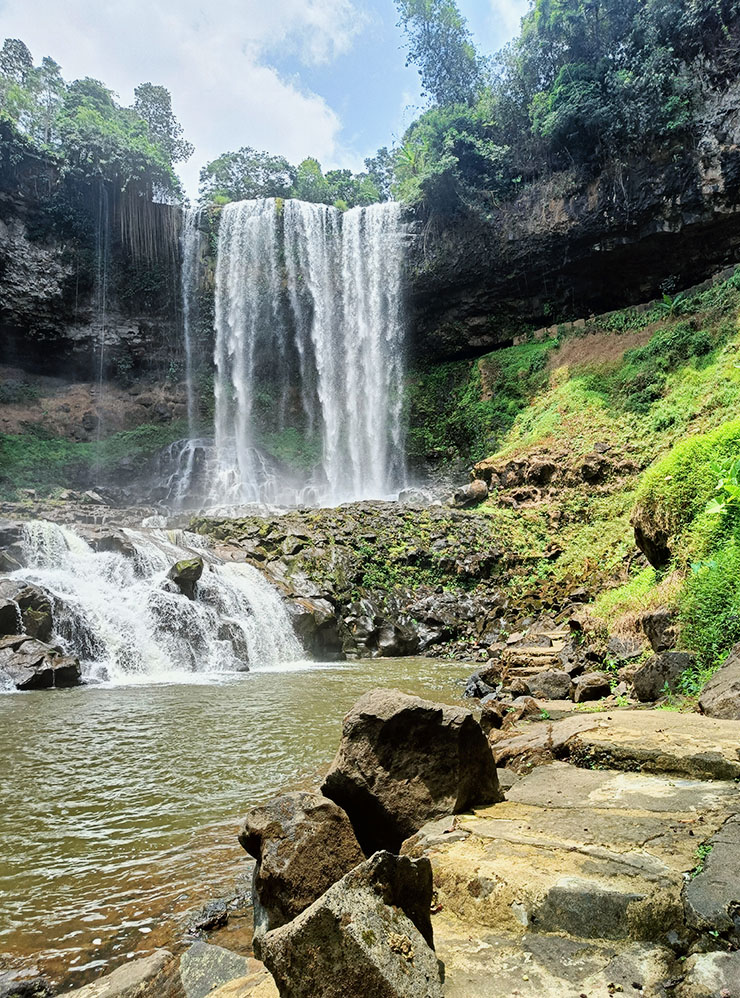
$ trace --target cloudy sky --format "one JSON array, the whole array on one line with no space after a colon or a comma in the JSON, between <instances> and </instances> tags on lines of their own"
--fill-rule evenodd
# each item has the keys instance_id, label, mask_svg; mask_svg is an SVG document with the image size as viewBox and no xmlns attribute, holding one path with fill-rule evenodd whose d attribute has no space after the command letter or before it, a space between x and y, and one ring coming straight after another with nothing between
<instances>
[{"instance_id":1,"label":"cloudy sky","mask_svg":"<svg viewBox=\"0 0 740 998\"><path fill-rule=\"evenodd\" d=\"M284 155L293 162L314 154L326 169L345 165L360 170L364 157L394 140L414 117L419 105L418 75L406 67L393 0L218 0L75 0L0 0L0 37L19 37L30 47L36 63L47 54L61 64L66 80L87 76L100 79L117 92L122 103L133 102L133 88L142 81L163 84L172 92L174 109L197 152L179 171L190 195L196 194L199 167L222 152L248 145ZM528 0L458 0L482 52L495 51L515 34Z\"/></svg>"}]
</instances>

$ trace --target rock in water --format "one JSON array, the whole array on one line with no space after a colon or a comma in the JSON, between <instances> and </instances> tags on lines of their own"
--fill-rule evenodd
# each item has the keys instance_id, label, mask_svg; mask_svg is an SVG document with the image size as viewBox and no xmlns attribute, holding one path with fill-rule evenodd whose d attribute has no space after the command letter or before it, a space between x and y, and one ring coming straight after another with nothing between
<instances>
[{"instance_id":1,"label":"rock in water","mask_svg":"<svg viewBox=\"0 0 740 998\"><path fill-rule=\"evenodd\" d=\"M255 953L259 956L259 939L268 931L285 924L297 916L347 873L363 861L364 857L347 816L336 804L321 795L304 792L296 792L282 795L263 806L253 808L247 815L239 835L239 840L244 849L257 860L253 884Z\"/></svg>"},{"instance_id":2,"label":"rock in water","mask_svg":"<svg viewBox=\"0 0 740 998\"><path fill-rule=\"evenodd\" d=\"M262 958L275 979L282 998L349 998L356 995L365 998L443 998L440 965L432 948L430 912L432 897L432 870L428 859L413 860L380 851L345 876L293 921L266 934L261 942Z\"/></svg>"},{"instance_id":3,"label":"rock in water","mask_svg":"<svg viewBox=\"0 0 740 998\"><path fill-rule=\"evenodd\" d=\"M36 585L11 579L0 580L0 597L14 601L20 609L23 626L23 632L42 641L47 641L51 638L53 626L51 599L45 590Z\"/></svg>"},{"instance_id":4,"label":"rock in water","mask_svg":"<svg viewBox=\"0 0 740 998\"><path fill-rule=\"evenodd\" d=\"M0 635L13 635L17 634L21 631L22 627L20 610L18 604L13 600L0 596Z\"/></svg>"},{"instance_id":5,"label":"rock in water","mask_svg":"<svg viewBox=\"0 0 740 998\"><path fill-rule=\"evenodd\" d=\"M198 556L190 559L184 559L176 563L170 570L167 577L174 582L183 594L191 600L195 598L195 586L202 575L204 567L204 563L201 557Z\"/></svg>"},{"instance_id":6,"label":"rock in water","mask_svg":"<svg viewBox=\"0 0 740 998\"><path fill-rule=\"evenodd\" d=\"M740 720L740 642L732 650L729 656L723 665L704 687L699 702L699 707L703 714L717 718L731 720Z\"/></svg>"},{"instance_id":7,"label":"rock in water","mask_svg":"<svg viewBox=\"0 0 740 998\"><path fill-rule=\"evenodd\" d=\"M81 671L78 659L63 655L59 649L45 644L26 635L17 635L0 638L0 670L8 675L18 690L28 690L75 686L81 684Z\"/></svg>"},{"instance_id":8,"label":"rock in water","mask_svg":"<svg viewBox=\"0 0 740 998\"><path fill-rule=\"evenodd\" d=\"M322 787L322 792L347 812L361 846L368 855L380 849L398 852L402 842L433 818L463 811L476 803L494 803L502 799L493 756L485 735L471 713L466 709L434 703L393 690L374 690L360 698L344 719L342 740L336 757Z\"/></svg>"}]
</instances>

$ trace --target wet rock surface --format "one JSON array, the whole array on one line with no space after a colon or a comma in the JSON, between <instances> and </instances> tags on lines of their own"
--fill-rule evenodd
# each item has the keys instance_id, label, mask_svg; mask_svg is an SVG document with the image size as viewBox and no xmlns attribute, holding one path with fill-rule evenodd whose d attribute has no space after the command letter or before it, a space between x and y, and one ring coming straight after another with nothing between
<instances>
[{"instance_id":1,"label":"wet rock surface","mask_svg":"<svg viewBox=\"0 0 740 998\"><path fill-rule=\"evenodd\" d=\"M457 813L478 802L493 802L501 798L493 756L481 728L470 712L462 708L446 706L406 695L396 690L376 690L360 698L345 718L339 750L322 786L322 792L346 811L366 855L383 848L398 851L403 840L432 818L447 813Z\"/></svg>"},{"instance_id":2,"label":"wet rock surface","mask_svg":"<svg viewBox=\"0 0 740 998\"><path fill-rule=\"evenodd\" d=\"M28 635L13 635L0 638L0 673L5 673L18 690L32 690L75 686L81 684L81 670L79 660L72 656L65 655L59 648L48 645Z\"/></svg>"}]
</instances>

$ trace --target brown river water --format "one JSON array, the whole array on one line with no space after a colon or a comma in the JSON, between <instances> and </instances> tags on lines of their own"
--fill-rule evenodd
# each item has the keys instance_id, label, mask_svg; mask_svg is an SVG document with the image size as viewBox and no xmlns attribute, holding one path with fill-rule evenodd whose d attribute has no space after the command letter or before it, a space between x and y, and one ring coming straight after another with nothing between
<instances>
[{"instance_id":1,"label":"brown river water","mask_svg":"<svg viewBox=\"0 0 740 998\"><path fill-rule=\"evenodd\" d=\"M247 858L235 838L240 818L249 807L288 787L315 785L333 757L340 737L342 717L359 695L377 686L388 686L449 702L459 702L462 680L474 670L471 664L407 658L329 664L301 663L278 669L191 683L105 686L0 695L0 970L33 965L69 986L78 986L137 951L168 944L183 934L184 914L213 897L235 893L234 882L248 871Z\"/></svg>"}]
</instances>

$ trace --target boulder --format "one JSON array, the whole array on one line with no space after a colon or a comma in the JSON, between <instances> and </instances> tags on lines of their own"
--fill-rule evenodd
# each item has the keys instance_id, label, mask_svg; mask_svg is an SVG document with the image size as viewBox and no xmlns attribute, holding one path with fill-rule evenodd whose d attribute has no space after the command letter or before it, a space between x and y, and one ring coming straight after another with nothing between
<instances>
[{"instance_id":1,"label":"boulder","mask_svg":"<svg viewBox=\"0 0 740 998\"><path fill-rule=\"evenodd\" d=\"M0 635L14 635L19 633L22 629L22 625L20 609L17 603L13 600L0 596Z\"/></svg>"},{"instance_id":2,"label":"boulder","mask_svg":"<svg viewBox=\"0 0 740 998\"><path fill-rule=\"evenodd\" d=\"M602 671L585 673L573 680L571 688L571 695L574 702L578 703L586 701L598 700L611 694L611 677Z\"/></svg>"},{"instance_id":3,"label":"boulder","mask_svg":"<svg viewBox=\"0 0 740 998\"><path fill-rule=\"evenodd\" d=\"M465 508L477 505L483 502L488 498L489 490L486 482L481 479L474 479L472 482L456 491L454 495L454 505L458 507Z\"/></svg>"},{"instance_id":4,"label":"boulder","mask_svg":"<svg viewBox=\"0 0 740 998\"><path fill-rule=\"evenodd\" d=\"M203 998L217 988L246 974L249 968L250 961L247 957L220 946L199 940L194 943L181 955L179 963L179 976L185 998ZM151 991L152 998L157 994Z\"/></svg>"},{"instance_id":5,"label":"boulder","mask_svg":"<svg viewBox=\"0 0 740 998\"><path fill-rule=\"evenodd\" d=\"M189 559L184 559L173 565L168 574L168 578L173 581L180 591L188 598L192 600L195 598L195 585L201 577L204 569L204 563L200 555Z\"/></svg>"},{"instance_id":6,"label":"boulder","mask_svg":"<svg viewBox=\"0 0 740 998\"><path fill-rule=\"evenodd\" d=\"M52 604L50 597L45 590L36 585L13 579L0 580L0 598L13 600L19 607L22 619L22 629L25 634L43 641L47 641L51 638L53 627Z\"/></svg>"},{"instance_id":7,"label":"boulder","mask_svg":"<svg viewBox=\"0 0 740 998\"><path fill-rule=\"evenodd\" d=\"M495 687L489 684L482 676L480 672L476 672L470 676L466 683L463 693L463 697L470 698L481 699L495 692Z\"/></svg>"},{"instance_id":8,"label":"boulder","mask_svg":"<svg viewBox=\"0 0 740 998\"><path fill-rule=\"evenodd\" d=\"M682 970L680 982L674 993L677 998L734 998L737 993L737 983L740 979L740 951L730 952L716 951L691 955L687 958Z\"/></svg>"},{"instance_id":9,"label":"boulder","mask_svg":"<svg viewBox=\"0 0 740 998\"><path fill-rule=\"evenodd\" d=\"M239 834L239 840L244 849L257 860L253 883L255 953L259 956L258 940L267 932L292 920L353 868L363 861L364 857L349 820L344 811L326 797L306 792L295 792L282 795L248 812Z\"/></svg>"},{"instance_id":10,"label":"boulder","mask_svg":"<svg viewBox=\"0 0 740 998\"><path fill-rule=\"evenodd\" d=\"M81 673L79 660L71 656L66 656L59 650L27 635L15 635L0 639L0 670L9 676L16 688L20 690L29 690L75 686L81 684Z\"/></svg>"},{"instance_id":11,"label":"boulder","mask_svg":"<svg viewBox=\"0 0 740 998\"><path fill-rule=\"evenodd\" d=\"M549 700L562 700L569 699L572 680L569 674L562 670L551 669L542 672L530 678L529 683L531 692L534 696Z\"/></svg>"},{"instance_id":12,"label":"boulder","mask_svg":"<svg viewBox=\"0 0 740 998\"><path fill-rule=\"evenodd\" d=\"M402 842L428 821L446 814L462 812L475 803L493 803L502 800L492 753L482 729L468 710L426 701L395 690L374 690L359 699L344 719L342 742L321 791L347 812L365 854L381 849L398 851Z\"/></svg>"},{"instance_id":13,"label":"boulder","mask_svg":"<svg viewBox=\"0 0 740 998\"><path fill-rule=\"evenodd\" d=\"M293 921L266 934L262 941L263 960L275 979L282 998L347 998L361 995L365 998L442 998L443 992L440 965L434 952L430 916L433 889L431 863L425 858L415 860L380 851L345 876Z\"/></svg>"},{"instance_id":14,"label":"boulder","mask_svg":"<svg viewBox=\"0 0 740 998\"><path fill-rule=\"evenodd\" d=\"M677 636L677 614L675 610L665 607L660 607L654 610L643 612L639 619L639 623L654 652L658 653L670 650L675 647Z\"/></svg>"},{"instance_id":15,"label":"boulder","mask_svg":"<svg viewBox=\"0 0 740 998\"><path fill-rule=\"evenodd\" d=\"M655 523L653 518L639 505L633 512L631 520L636 544L653 567L661 568L669 563L671 556L668 533Z\"/></svg>"},{"instance_id":16,"label":"boulder","mask_svg":"<svg viewBox=\"0 0 740 998\"><path fill-rule=\"evenodd\" d=\"M490 694L481 700L481 710L480 725L484 733L488 737L492 731L501 729L507 710L507 706L500 701L496 695Z\"/></svg>"},{"instance_id":17,"label":"boulder","mask_svg":"<svg viewBox=\"0 0 740 998\"><path fill-rule=\"evenodd\" d=\"M681 675L695 663L695 656L690 653L667 651L653 656L635 670L632 674L632 684L635 697L642 702L650 702L659 699L666 689L674 691Z\"/></svg>"},{"instance_id":18,"label":"boulder","mask_svg":"<svg viewBox=\"0 0 740 998\"><path fill-rule=\"evenodd\" d=\"M704 687L699 702L699 708L703 714L713 717L730 720L740 720L740 644L736 644L726 661Z\"/></svg>"}]
</instances>

